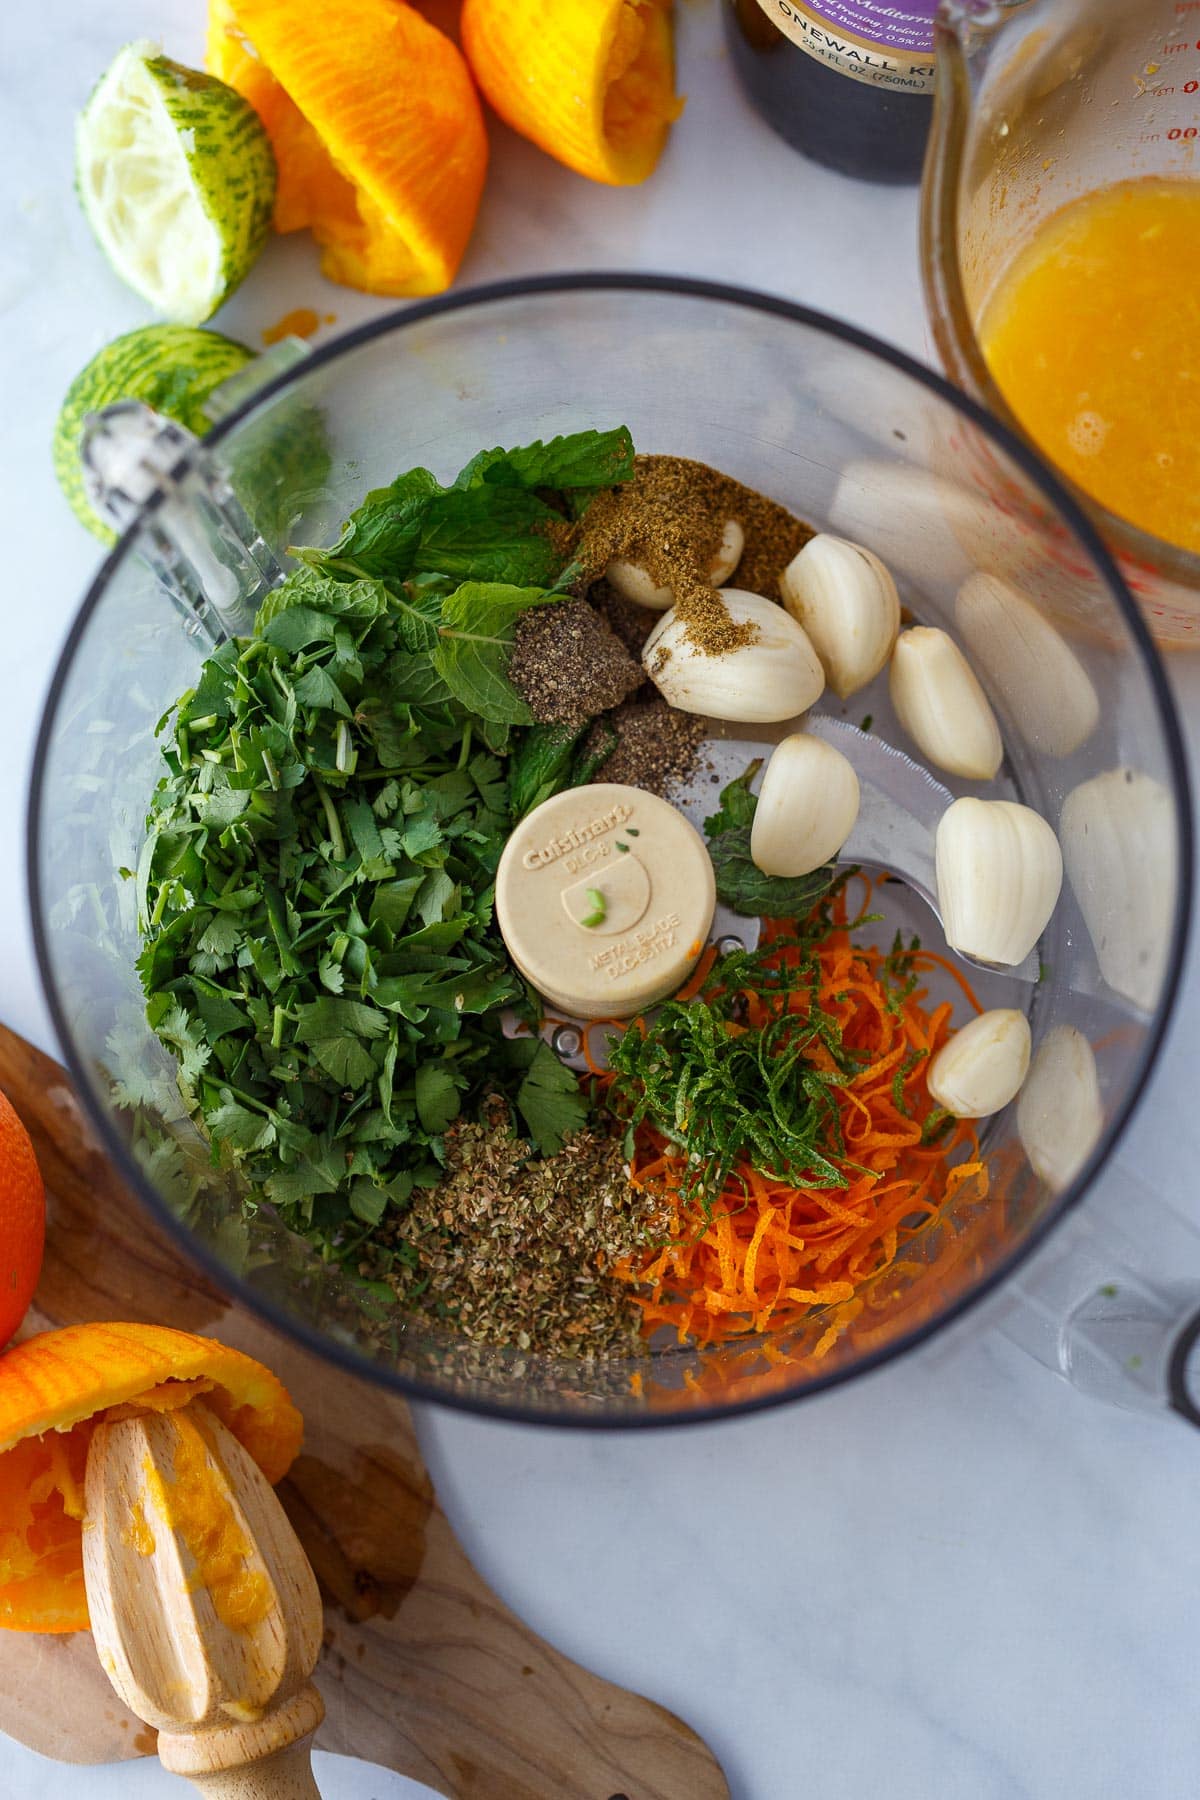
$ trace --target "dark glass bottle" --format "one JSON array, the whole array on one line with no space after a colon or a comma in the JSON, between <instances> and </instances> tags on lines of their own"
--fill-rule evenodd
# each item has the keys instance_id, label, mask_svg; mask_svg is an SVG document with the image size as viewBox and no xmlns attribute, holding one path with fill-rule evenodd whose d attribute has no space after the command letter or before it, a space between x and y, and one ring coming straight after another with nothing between
<instances>
[{"instance_id":1,"label":"dark glass bottle","mask_svg":"<svg viewBox=\"0 0 1200 1800\"><path fill-rule=\"evenodd\" d=\"M732 59L747 93L770 125L787 141L810 158L847 174L879 182L904 183L919 180L932 111L932 20L936 0L904 0L902 5L881 4L881 0L725 0L726 33Z\"/></svg>"}]
</instances>

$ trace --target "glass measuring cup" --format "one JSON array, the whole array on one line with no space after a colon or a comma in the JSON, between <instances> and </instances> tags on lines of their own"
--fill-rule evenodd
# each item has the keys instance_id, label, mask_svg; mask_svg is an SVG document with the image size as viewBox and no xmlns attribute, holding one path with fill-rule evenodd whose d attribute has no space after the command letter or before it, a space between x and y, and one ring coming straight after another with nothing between
<instances>
[{"instance_id":1,"label":"glass measuring cup","mask_svg":"<svg viewBox=\"0 0 1200 1800\"><path fill-rule=\"evenodd\" d=\"M1157 1053L1178 979L1191 892L1190 805L1180 735L1161 666L1122 581L1078 508L1026 448L935 375L859 332L779 300L699 283L616 275L535 280L412 306L321 349L221 421L202 446L167 432L164 458L82 606L56 673L40 733L30 811L31 894L40 967L66 1055L101 1140L150 1208L219 1282L331 1361L414 1395L505 1416L575 1424L651 1424L727 1415L828 1389L922 1343L1005 1284L1087 1193L1136 1107ZM1001 976L989 1001L1027 1010L1043 1075L1074 1032L1094 1059L1094 1112L1067 1168L1010 1108L983 1131L992 1192L964 1182L947 1222L872 1286L834 1345L817 1354L829 1320L819 1313L786 1336L759 1335L700 1357L670 1341L642 1355L587 1368L569 1359L476 1346L447 1326L376 1334L348 1286L266 1213L242 1221L236 1176L215 1166L179 1102L173 1061L147 1026L137 974L136 878L150 793L163 768L155 727L226 630L242 630L291 542L329 543L364 492L418 461L445 480L479 448L624 420L641 449L704 459L883 556L921 620L963 630L962 596L980 577L1033 611L1088 685L1095 709L1083 738L1061 736L1057 688L1041 707L1001 660L980 659L980 674L1005 725L1005 786L1059 826L1073 794L1127 769L1148 785L1161 825L1158 928L1141 964L1122 971L1102 950L1137 925L1143 873L1132 836L1096 883L1079 864L1041 947L1045 973L1036 985ZM883 678L853 700L851 726L871 711L880 737L895 732ZM930 939L933 920L914 899L910 921ZM1076 1309L1059 1282L1052 1304L1061 1319Z\"/></svg>"},{"instance_id":2,"label":"glass measuring cup","mask_svg":"<svg viewBox=\"0 0 1200 1800\"><path fill-rule=\"evenodd\" d=\"M927 303L938 351L950 378L1015 429L1021 429L985 362L978 338L979 323L999 280L1044 220L1081 196L1136 178L1196 179L1200 174L1200 0L942 0L936 27L937 97L922 191L922 264ZM1200 643L1200 557L1138 528L1076 490L1076 497L1097 522L1160 643L1174 646Z\"/></svg>"}]
</instances>

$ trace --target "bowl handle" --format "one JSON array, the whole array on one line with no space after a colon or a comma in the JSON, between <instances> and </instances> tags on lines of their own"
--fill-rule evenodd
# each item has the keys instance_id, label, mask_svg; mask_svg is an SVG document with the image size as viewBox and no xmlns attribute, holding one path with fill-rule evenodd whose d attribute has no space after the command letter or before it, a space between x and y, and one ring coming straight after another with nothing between
<instances>
[{"instance_id":1,"label":"bowl handle","mask_svg":"<svg viewBox=\"0 0 1200 1800\"><path fill-rule=\"evenodd\" d=\"M1200 1235L1184 1218L1119 1164L1105 1175L1101 1217L1085 1211L1052 1239L1006 1291L1007 1309L997 1324L1004 1335L1081 1392L1127 1409L1166 1412L1200 1427ZM1177 1271L1169 1277L1146 1270L1147 1253L1107 1214L1118 1210L1128 1217L1154 1217L1153 1261Z\"/></svg>"}]
</instances>

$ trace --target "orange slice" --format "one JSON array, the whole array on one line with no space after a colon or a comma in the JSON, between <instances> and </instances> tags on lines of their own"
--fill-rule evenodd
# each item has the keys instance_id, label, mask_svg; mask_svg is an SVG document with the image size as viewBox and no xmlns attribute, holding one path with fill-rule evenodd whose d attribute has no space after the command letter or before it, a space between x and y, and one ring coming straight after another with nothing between
<instances>
[{"instance_id":1,"label":"orange slice","mask_svg":"<svg viewBox=\"0 0 1200 1800\"><path fill-rule=\"evenodd\" d=\"M480 104L463 57L453 43L401 0L338 0L337 6L298 6L294 0L210 0L207 65L254 106L271 137L279 172L274 221L279 232L309 228L323 249L322 270L332 280L371 292L401 297L439 292L452 282L471 234L486 173L487 142Z\"/></svg>"},{"instance_id":2,"label":"orange slice","mask_svg":"<svg viewBox=\"0 0 1200 1800\"><path fill-rule=\"evenodd\" d=\"M34 1336L0 1357L0 1627L37 1632L69 1632L88 1628L82 1565L83 1482L92 1430L98 1414L132 1404L159 1410L184 1404L199 1395L247 1449L272 1483L280 1480L300 1450L302 1419L278 1379L256 1360L204 1337L166 1328L122 1323L77 1325Z\"/></svg>"},{"instance_id":3,"label":"orange slice","mask_svg":"<svg viewBox=\"0 0 1200 1800\"><path fill-rule=\"evenodd\" d=\"M684 101L675 95L671 0L463 0L462 40L471 69L490 103L509 124L567 166L592 179L614 185L638 184L652 172Z\"/></svg>"}]
</instances>

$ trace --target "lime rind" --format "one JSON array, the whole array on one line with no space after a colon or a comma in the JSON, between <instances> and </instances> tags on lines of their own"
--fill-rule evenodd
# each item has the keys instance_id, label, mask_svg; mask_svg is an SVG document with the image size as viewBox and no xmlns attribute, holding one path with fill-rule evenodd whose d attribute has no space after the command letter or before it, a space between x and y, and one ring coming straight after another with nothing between
<instances>
[{"instance_id":1,"label":"lime rind","mask_svg":"<svg viewBox=\"0 0 1200 1800\"><path fill-rule=\"evenodd\" d=\"M119 400L137 399L201 436L211 423L204 409L209 394L253 361L251 349L217 332L170 324L155 324L127 333L101 349L72 381L59 414L53 440L53 463L58 482L76 515L89 531L108 544L116 535L91 506L86 495L79 455L80 434L85 416Z\"/></svg>"},{"instance_id":2,"label":"lime rind","mask_svg":"<svg viewBox=\"0 0 1200 1800\"><path fill-rule=\"evenodd\" d=\"M239 94L215 77L186 68L157 53L153 45L138 41L119 51L79 118L76 137L77 186L84 212L108 260L122 279L172 322L196 326L212 316L253 265L270 230L277 170L267 133L254 110Z\"/></svg>"}]
</instances>

